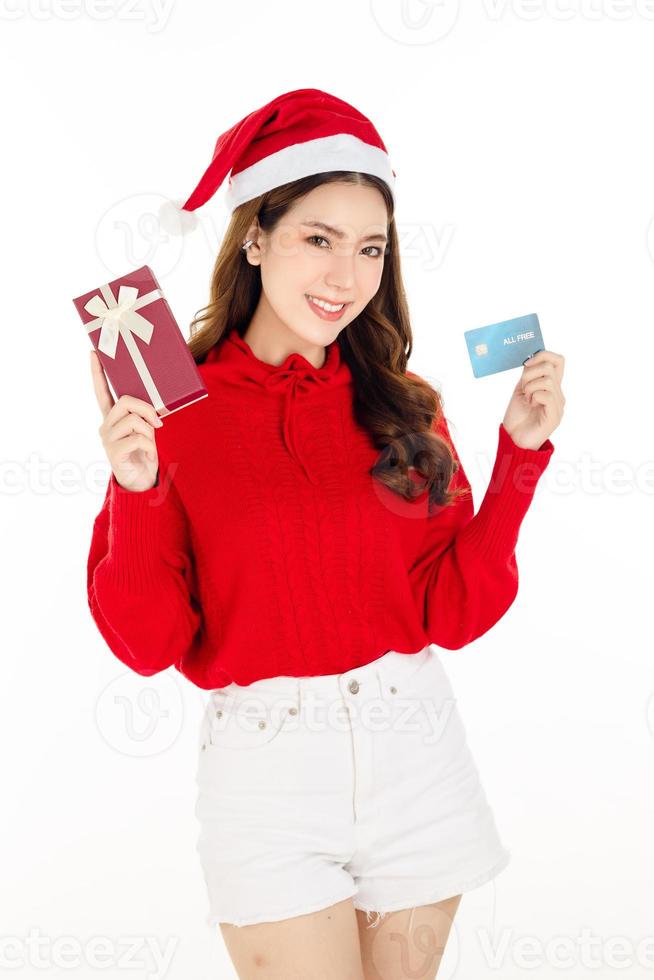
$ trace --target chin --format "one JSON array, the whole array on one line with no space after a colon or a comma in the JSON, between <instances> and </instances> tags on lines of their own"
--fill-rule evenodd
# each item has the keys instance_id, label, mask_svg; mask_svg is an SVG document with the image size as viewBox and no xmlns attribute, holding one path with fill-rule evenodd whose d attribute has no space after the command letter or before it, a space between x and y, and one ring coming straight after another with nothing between
<instances>
[{"instance_id":1,"label":"chin","mask_svg":"<svg viewBox=\"0 0 654 980\"><path fill-rule=\"evenodd\" d=\"M337 335L341 328L335 324L324 323L320 323L308 325L304 324L300 328L288 327L302 342L309 344L314 344L318 346L326 346Z\"/></svg>"}]
</instances>

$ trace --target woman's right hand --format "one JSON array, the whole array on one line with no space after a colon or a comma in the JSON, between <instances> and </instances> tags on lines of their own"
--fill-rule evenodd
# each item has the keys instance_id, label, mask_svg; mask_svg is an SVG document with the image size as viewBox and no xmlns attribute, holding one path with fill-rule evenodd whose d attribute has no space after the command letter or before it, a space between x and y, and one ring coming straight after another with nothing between
<instances>
[{"instance_id":1,"label":"woman's right hand","mask_svg":"<svg viewBox=\"0 0 654 980\"><path fill-rule=\"evenodd\" d=\"M153 487L157 481L159 464L154 429L163 425L151 403L133 396L122 395L115 402L109 388L102 365L96 351L91 350L91 365L95 394L104 420L98 430L116 480L123 488L133 491L144 491Z\"/></svg>"}]
</instances>

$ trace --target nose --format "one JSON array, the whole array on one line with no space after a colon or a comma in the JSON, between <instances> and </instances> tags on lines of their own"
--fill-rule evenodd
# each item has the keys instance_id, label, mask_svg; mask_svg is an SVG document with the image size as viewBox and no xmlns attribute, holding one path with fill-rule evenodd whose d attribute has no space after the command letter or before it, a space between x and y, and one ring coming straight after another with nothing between
<instances>
[{"instance_id":1,"label":"nose","mask_svg":"<svg viewBox=\"0 0 654 980\"><path fill-rule=\"evenodd\" d=\"M341 254L333 253L330 257L329 267L325 273L325 281L327 286L345 291L350 290L355 280L354 268L355 256L346 254Z\"/></svg>"}]
</instances>

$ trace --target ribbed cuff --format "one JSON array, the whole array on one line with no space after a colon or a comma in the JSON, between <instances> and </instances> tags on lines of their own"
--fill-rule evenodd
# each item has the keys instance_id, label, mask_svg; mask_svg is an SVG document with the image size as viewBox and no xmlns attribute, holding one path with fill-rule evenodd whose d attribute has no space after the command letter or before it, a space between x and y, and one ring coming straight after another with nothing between
<instances>
[{"instance_id":1,"label":"ribbed cuff","mask_svg":"<svg viewBox=\"0 0 654 980\"><path fill-rule=\"evenodd\" d=\"M131 491L124 488L117 482L112 471L110 482L109 558L105 573L108 579L118 588L142 592L156 584L161 570L160 526L162 509L165 505L164 490L156 485L146 491Z\"/></svg>"},{"instance_id":2,"label":"ribbed cuff","mask_svg":"<svg viewBox=\"0 0 654 980\"><path fill-rule=\"evenodd\" d=\"M489 485L478 512L462 530L457 539L457 547L474 550L478 555L492 559L501 559L510 557L516 547L520 526L531 503L539 480L548 465L555 447L549 438L536 450L523 448L516 445L501 422L499 428L497 453Z\"/></svg>"}]
</instances>

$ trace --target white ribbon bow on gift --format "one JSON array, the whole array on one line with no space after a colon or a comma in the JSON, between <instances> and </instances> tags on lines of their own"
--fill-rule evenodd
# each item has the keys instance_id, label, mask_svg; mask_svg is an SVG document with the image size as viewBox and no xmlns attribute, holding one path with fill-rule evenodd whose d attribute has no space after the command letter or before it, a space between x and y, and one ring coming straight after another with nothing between
<instances>
[{"instance_id":1,"label":"white ribbon bow on gift","mask_svg":"<svg viewBox=\"0 0 654 980\"><path fill-rule=\"evenodd\" d=\"M146 343L150 342L155 325L136 311L141 307L163 297L161 289L154 289L139 298L138 288L120 284L117 301L108 284L99 287L101 295L95 295L83 307L97 318L85 325L88 333L101 329L97 348L109 357L115 358L119 335L123 339L145 388L156 410L164 414L168 414L165 405L136 343L133 335L137 336Z\"/></svg>"}]
</instances>

